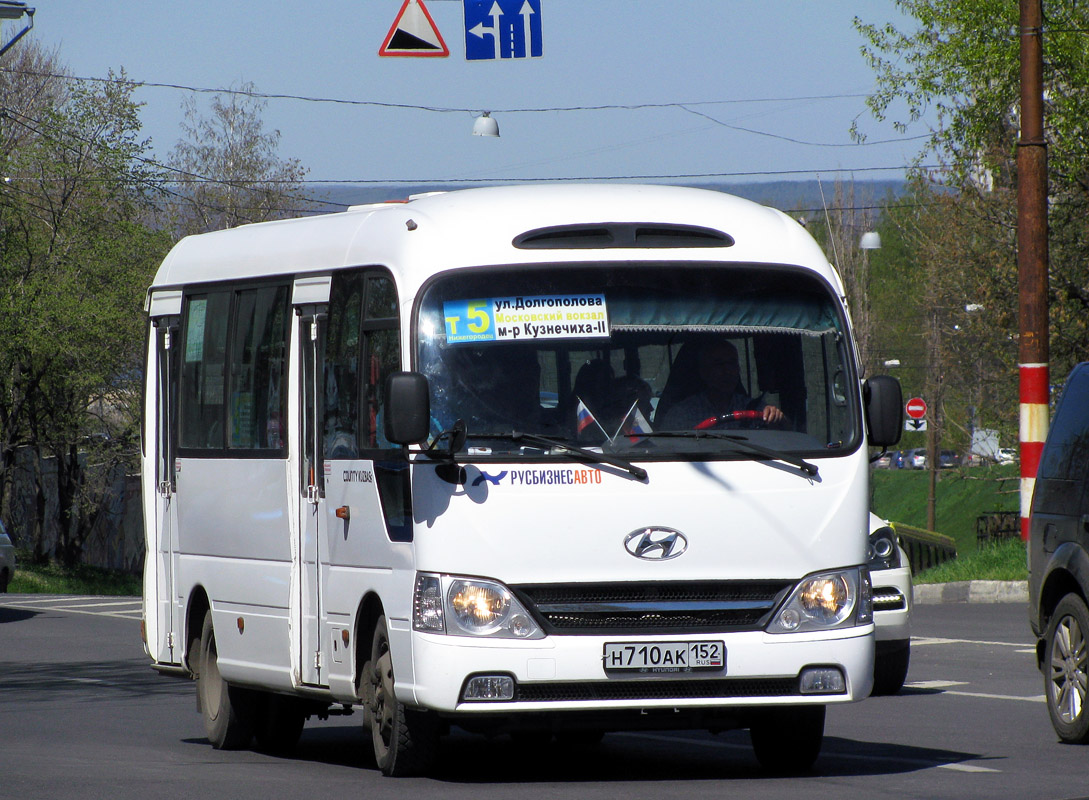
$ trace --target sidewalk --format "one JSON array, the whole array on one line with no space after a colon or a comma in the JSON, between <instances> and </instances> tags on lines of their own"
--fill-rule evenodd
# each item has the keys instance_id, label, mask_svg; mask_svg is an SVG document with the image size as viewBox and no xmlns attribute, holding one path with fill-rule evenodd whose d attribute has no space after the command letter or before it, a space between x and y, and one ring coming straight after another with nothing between
<instances>
[{"instance_id":1,"label":"sidewalk","mask_svg":"<svg viewBox=\"0 0 1089 800\"><path fill-rule=\"evenodd\" d=\"M913 603L926 605L948 603L1028 603L1027 581L981 581L980 580L933 584L920 584L913 587Z\"/></svg>"}]
</instances>

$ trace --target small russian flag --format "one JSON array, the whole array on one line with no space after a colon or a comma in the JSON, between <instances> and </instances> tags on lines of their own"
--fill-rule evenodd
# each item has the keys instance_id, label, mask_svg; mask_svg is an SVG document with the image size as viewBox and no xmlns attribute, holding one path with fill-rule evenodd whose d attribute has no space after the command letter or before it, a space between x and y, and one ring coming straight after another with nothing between
<instances>
[{"instance_id":1,"label":"small russian flag","mask_svg":"<svg viewBox=\"0 0 1089 800\"><path fill-rule=\"evenodd\" d=\"M644 435L654 432L652 427L638 407L638 401L636 401L629 410L618 430L617 435L623 434L629 437L630 441L635 443L641 440Z\"/></svg>"},{"instance_id":2,"label":"small russian flag","mask_svg":"<svg viewBox=\"0 0 1089 800\"><path fill-rule=\"evenodd\" d=\"M579 397L577 407L577 432L580 436L589 426L596 424L600 427L592 413L582 400Z\"/></svg>"}]
</instances>

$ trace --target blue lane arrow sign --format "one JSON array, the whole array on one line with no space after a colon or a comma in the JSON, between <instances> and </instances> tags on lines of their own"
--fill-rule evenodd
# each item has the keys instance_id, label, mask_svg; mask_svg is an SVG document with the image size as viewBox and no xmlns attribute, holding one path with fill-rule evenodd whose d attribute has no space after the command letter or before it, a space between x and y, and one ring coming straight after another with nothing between
<instances>
[{"instance_id":1,"label":"blue lane arrow sign","mask_svg":"<svg viewBox=\"0 0 1089 800\"><path fill-rule=\"evenodd\" d=\"M541 0L464 0L464 12L467 60L493 60L500 59L537 58L543 56L543 39L541 19Z\"/></svg>"}]
</instances>

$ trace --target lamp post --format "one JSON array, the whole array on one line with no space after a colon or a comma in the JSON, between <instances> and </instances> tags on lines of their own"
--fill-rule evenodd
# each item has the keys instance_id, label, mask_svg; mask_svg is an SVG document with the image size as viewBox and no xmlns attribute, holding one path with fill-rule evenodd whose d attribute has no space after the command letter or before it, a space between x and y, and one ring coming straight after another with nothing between
<instances>
[{"instance_id":1,"label":"lamp post","mask_svg":"<svg viewBox=\"0 0 1089 800\"><path fill-rule=\"evenodd\" d=\"M860 302L855 310L857 314L857 326L859 333L859 348L864 368L868 367L867 363L872 357L873 334L871 323L869 296L869 251L882 248L880 236L876 231L866 231L860 238L859 247L862 252L861 274L859 276Z\"/></svg>"}]
</instances>

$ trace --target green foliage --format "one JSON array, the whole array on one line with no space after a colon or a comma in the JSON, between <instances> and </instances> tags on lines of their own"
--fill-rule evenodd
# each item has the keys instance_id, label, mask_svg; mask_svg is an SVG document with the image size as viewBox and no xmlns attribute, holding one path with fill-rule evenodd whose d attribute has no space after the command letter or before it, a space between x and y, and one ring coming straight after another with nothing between
<instances>
[{"instance_id":1,"label":"green foliage","mask_svg":"<svg viewBox=\"0 0 1089 800\"><path fill-rule=\"evenodd\" d=\"M1019 135L1020 57L1019 3L1014 0L898 0L897 5L915 24L906 29L854 20L865 41L861 51L874 69L878 88L868 101L872 113L880 120L897 113L896 124L903 130L924 118L933 125L927 149L919 160L937 157L944 167L933 175L956 191L942 213L918 220L916 242L945 243L915 258L922 272L952 277L964 290L962 300L988 308L987 336L978 341L997 351L1016 330L1016 154ZM1045 130L1049 165L1050 333L1052 374L1058 381L1089 351L1089 253L1084 244L1089 237L1089 87L1089 6L1076 0L1057 0L1044 4L1043 48L1045 95Z\"/></svg>"},{"instance_id":2,"label":"green foliage","mask_svg":"<svg viewBox=\"0 0 1089 800\"><path fill-rule=\"evenodd\" d=\"M74 565L97 516L103 487L94 483L116 463L135 465L143 336L140 310L144 292L169 245L168 235L149 226L150 199L160 179L144 157L149 143L139 140L139 105L131 98L135 87L120 75L115 81L70 87L53 77L54 68L37 75L40 91L22 93L29 99L21 108L8 109L4 123L18 131L0 139L9 148L0 154L5 174L12 179L0 192L0 508L8 489L15 447L32 446L44 457L56 458L58 491L56 528L59 536L52 554ZM36 555L42 556L44 520L38 518L36 530L22 533L34 540ZM96 474L87 471L89 442L94 443Z\"/></svg>"},{"instance_id":3,"label":"green foliage","mask_svg":"<svg viewBox=\"0 0 1089 800\"><path fill-rule=\"evenodd\" d=\"M1026 581L1028 576L1026 547L1020 538L1011 538L986 545L969 554L964 555L918 574L912 578L916 584L939 583L974 580L1017 581Z\"/></svg>"}]
</instances>

